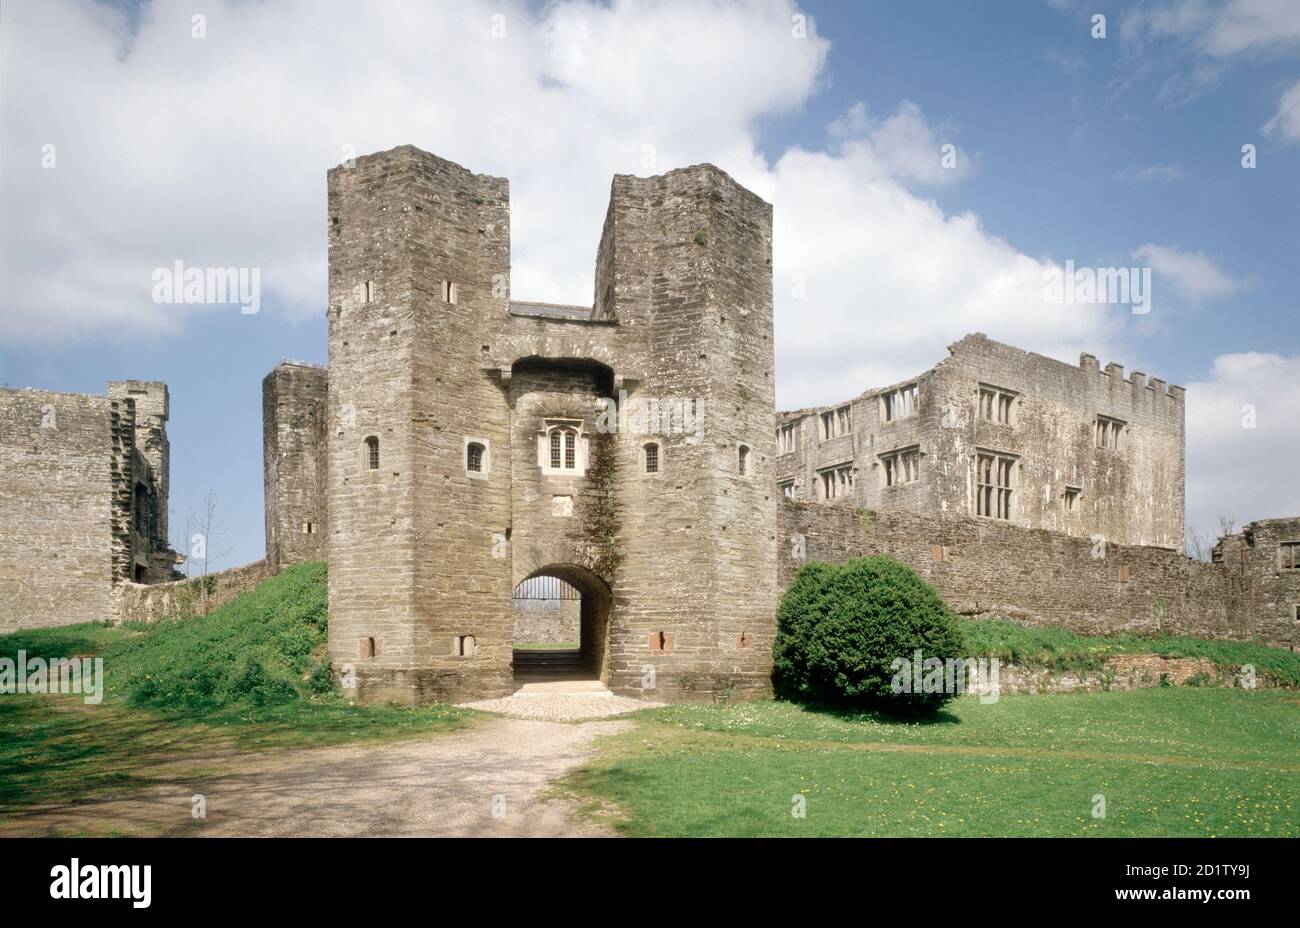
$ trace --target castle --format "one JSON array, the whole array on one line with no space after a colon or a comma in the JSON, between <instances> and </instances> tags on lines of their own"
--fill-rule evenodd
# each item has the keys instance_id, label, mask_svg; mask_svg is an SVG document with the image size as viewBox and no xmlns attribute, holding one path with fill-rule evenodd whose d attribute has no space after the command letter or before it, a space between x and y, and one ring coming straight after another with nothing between
<instances>
[{"instance_id":1,"label":"castle","mask_svg":"<svg viewBox=\"0 0 1300 928\"><path fill-rule=\"evenodd\" d=\"M33 626L70 624L113 617L115 590L125 583L157 583L175 579L178 557L168 546L169 445L165 428L169 417L168 390L162 382L112 381L105 396L0 388L0 632Z\"/></svg>"},{"instance_id":2,"label":"castle","mask_svg":"<svg viewBox=\"0 0 1300 928\"><path fill-rule=\"evenodd\" d=\"M1255 639L1294 649L1300 627L1300 518L1260 521L1220 541L1212 564L1183 556L1184 398L1182 389L1085 355L1076 367L970 334L950 347L950 357L915 378L830 406L777 414L774 403L771 207L711 164L646 178L616 175L596 256L594 306L567 306L511 300L509 185L405 145L329 171L329 364L282 361L263 381L267 571L311 559L329 561L329 648L334 669L357 700L412 702L503 696L515 687L521 592L549 577L581 599L573 617L582 669L618 693L674 700L766 694L778 594L803 562L888 552L915 567L963 615L1002 615L1096 633L1121 629ZM25 565L17 548L0 551L0 577ZM48 624L39 608L18 623Z\"/></svg>"}]
</instances>

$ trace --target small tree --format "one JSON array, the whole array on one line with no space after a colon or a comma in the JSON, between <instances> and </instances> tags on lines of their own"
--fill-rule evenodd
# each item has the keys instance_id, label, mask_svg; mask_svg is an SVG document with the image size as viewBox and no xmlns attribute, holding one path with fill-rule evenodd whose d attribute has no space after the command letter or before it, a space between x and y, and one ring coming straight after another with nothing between
<instances>
[{"instance_id":1,"label":"small tree","mask_svg":"<svg viewBox=\"0 0 1300 928\"><path fill-rule=\"evenodd\" d=\"M837 565L815 562L806 563L783 596L777 614L773 680L777 694L787 699L904 711L934 711L954 695L953 691L931 692L898 691L899 661L913 662L919 650L923 659L960 660L965 650L956 617L932 587L908 567L889 557L868 557Z\"/></svg>"},{"instance_id":2,"label":"small tree","mask_svg":"<svg viewBox=\"0 0 1300 928\"><path fill-rule=\"evenodd\" d=\"M1221 515L1218 518L1217 537L1209 532L1203 532L1193 528L1188 529L1186 537L1185 552L1188 557L1198 561L1208 562L1212 560L1214 548L1219 540L1235 532L1235 519Z\"/></svg>"},{"instance_id":3,"label":"small tree","mask_svg":"<svg viewBox=\"0 0 1300 928\"><path fill-rule=\"evenodd\" d=\"M178 547L185 552L185 576L197 582L199 608L195 610L200 614L207 614L207 605L211 584L208 578L212 567L229 555L233 547L214 552L213 543L225 534L225 526L218 516L219 501L214 491L210 490L202 500L202 509L197 513L192 509L187 510L185 518L185 534Z\"/></svg>"}]
</instances>

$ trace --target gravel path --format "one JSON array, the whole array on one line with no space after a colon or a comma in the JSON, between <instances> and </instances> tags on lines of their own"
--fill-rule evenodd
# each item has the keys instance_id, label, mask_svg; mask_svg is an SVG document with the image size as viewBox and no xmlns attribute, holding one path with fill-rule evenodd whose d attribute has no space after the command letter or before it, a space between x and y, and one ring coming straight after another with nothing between
<instances>
[{"instance_id":1,"label":"gravel path","mask_svg":"<svg viewBox=\"0 0 1300 928\"><path fill-rule=\"evenodd\" d=\"M559 681L526 684L508 697L462 704L462 707L500 714L515 718L554 721L567 721L603 718L634 712L663 705L663 703L618 696L612 693L602 684L596 681Z\"/></svg>"},{"instance_id":2,"label":"gravel path","mask_svg":"<svg viewBox=\"0 0 1300 928\"><path fill-rule=\"evenodd\" d=\"M122 798L26 811L0 826L0 834L100 834L264 836L582 836L609 834L601 827L576 816L571 801L544 797L548 784L582 765L593 755L592 742L599 736L625 730L631 722L609 721L577 724L498 718L481 721L465 730L407 742L299 750L221 758L215 768L232 771L195 777L168 776L168 784ZM194 794L206 797L206 819L194 819L191 812Z\"/></svg>"}]
</instances>

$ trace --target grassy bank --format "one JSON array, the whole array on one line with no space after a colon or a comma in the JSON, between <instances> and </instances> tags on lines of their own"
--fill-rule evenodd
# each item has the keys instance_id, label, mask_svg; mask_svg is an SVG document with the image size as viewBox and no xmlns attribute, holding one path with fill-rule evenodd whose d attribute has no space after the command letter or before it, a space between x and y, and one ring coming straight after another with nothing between
<instances>
[{"instance_id":1,"label":"grassy bank","mask_svg":"<svg viewBox=\"0 0 1300 928\"><path fill-rule=\"evenodd\" d=\"M1044 667L1058 671L1093 672L1101 670L1106 658L1121 654L1155 654L1172 658L1204 658L1222 667L1235 668L1251 664L1259 674L1267 675L1280 684L1294 688L1300 687L1300 653L1249 642L1220 641L1184 636L1141 636L1130 634L1083 636L1058 627L1024 626L1006 619L964 620L960 624L973 656L996 656L1006 662L1028 667Z\"/></svg>"},{"instance_id":2,"label":"grassy bank","mask_svg":"<svg viewBox=\"0 0 1300 928\"><path fill-rule=\"evenodd\" d=\"M95 654L104 660L105 697L100 705L87 705L79 695L0 695L0 811L39 803L85 799L100 793L156 783L176 762L200 763L235 752L396 739L456 729L468 724L473 714L444 705L414 708L350 705L332 688L324 652L327 608L324 566L315 564L291 568L202 618L144 626L111 628L96 624L20 632L0 637L0 656L56 657Z\"/></svg>"}]
</instances>

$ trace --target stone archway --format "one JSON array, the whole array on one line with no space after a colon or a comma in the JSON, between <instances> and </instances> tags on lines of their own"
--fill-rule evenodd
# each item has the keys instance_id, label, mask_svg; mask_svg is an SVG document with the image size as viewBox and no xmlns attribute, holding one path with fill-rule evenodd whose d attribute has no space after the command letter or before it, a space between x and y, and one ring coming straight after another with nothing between
<instances>
[{"instance_id":1,"label":"stone archway","mask_svg":"<svg viewBox=\"0 0 1300 928\"><path fill-rule=\"evenodd\" d=\"M577 647L538 647L536 642L520 642L517 637L514 643L534 646L513 649L513 673L516 688L526 683L550 680L605 680L608 675L610 591L604 580L590 570L574 564L553 564L533 571L516 586L516 630L520 629L520 590L535 601L539 589L548 594L553 591L535 582L542 578L553 578L558 581L553 590L561 604L568 588L580 596L576 626L577 642L555 641L551 643L561 645L576 644ZM556 609L556 622L564 623L564 608Z\"/></svg>"}]
</instances>

